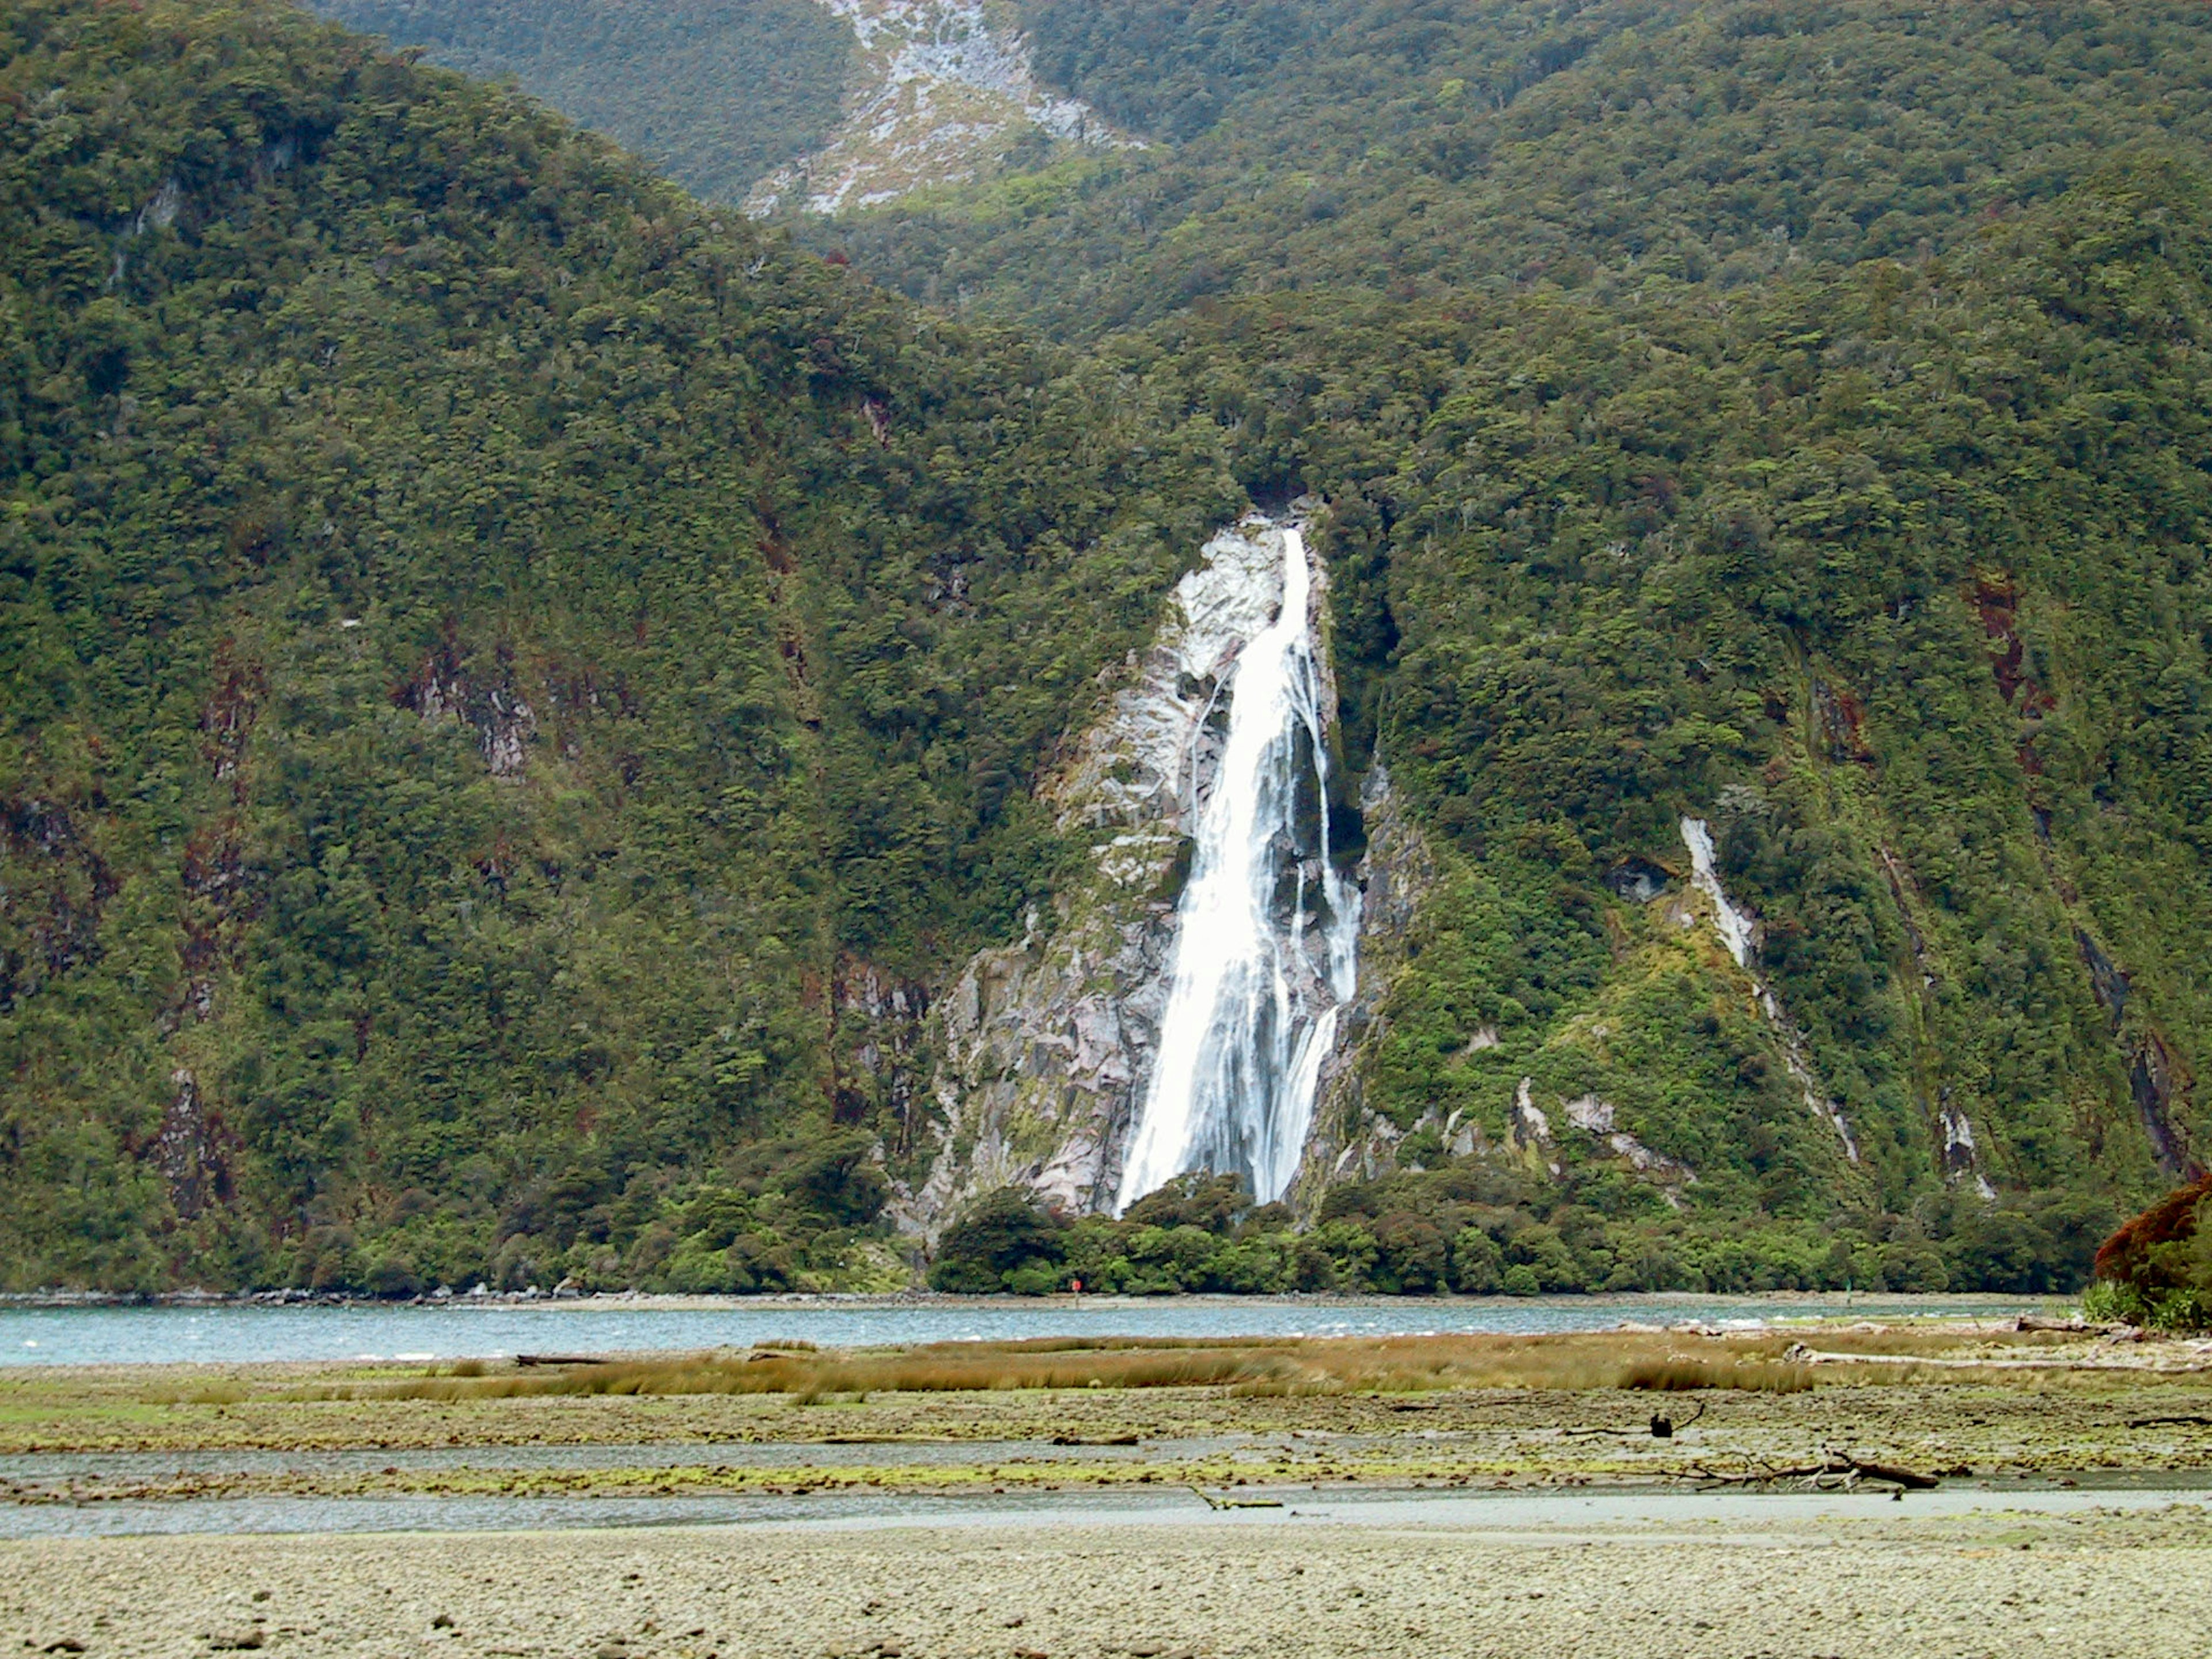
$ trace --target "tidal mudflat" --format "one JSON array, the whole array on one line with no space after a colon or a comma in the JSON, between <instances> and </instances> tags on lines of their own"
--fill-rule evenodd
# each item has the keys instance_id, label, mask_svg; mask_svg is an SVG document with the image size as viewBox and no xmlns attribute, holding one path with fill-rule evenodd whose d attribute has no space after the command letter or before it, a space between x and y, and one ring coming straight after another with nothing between
<instances>
[{"instance_id":1,"label":"tidal mudflat","mask_svg":"<svg viewBox=\"0 0 2212 1659\"><path fill-rule=\"evenodd\" d=\"M1108 1656L1575 1656L1579 1659L1753 1654L1789 1659L2021 1655L2122 1659L2200 1651L2212 1524L2194 1505L2140 1513L1917 1518L1883 1504L1867 1516L1806 1522L1617 1523L1496 1532L1469 1526L1370 1529L1312 1521L1187 1529L1064 1527L866 1531L670 1529L463 1535L70 1540L4 1546L0 1633L9 1650L159 1656L258 1650L297 1656L475 1655L635 1659L868 1655L988 1659Z\"/></svg>"},{"instance_id":2,"label":"tidal mudflat","mask_svg":"<svg viewBox=\"0 0 2212 1659\"><path fill-rule=\"evenodd\" d=\"M167 1655L262 1646L299 1653L803 1654L1411 1653L2142 1654L2188 1650L2194 1587L2212 1577L2212 1345L2018 1322L1836 1322L1811 1328L1638 1329L1575 1335L1194 1341L1080 1338L832 1352L778 1347L523 1363L14 1369L0 1383L0 1649Z\"/></svg>"}]
</instances>

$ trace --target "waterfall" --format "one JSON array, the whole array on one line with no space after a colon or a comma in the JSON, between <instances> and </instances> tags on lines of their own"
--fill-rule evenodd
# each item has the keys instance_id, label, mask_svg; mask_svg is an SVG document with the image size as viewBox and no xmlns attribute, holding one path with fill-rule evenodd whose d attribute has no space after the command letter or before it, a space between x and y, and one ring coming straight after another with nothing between
<instances>
[{"instance_id":1,"label":"waterfall","mask_svg":"<svg viewBox=\"0 0 2212 1659\"><path fill-rule=\"evenodd\" d=\"M1692 885L1714 906L1714 930L1733 960L1748 974L1756 1001L1781 1041L1785 1066L1809 1110L1832 1124L1850 1163L1861 1162L1855 1138L1841 1108L1820 1089L1809 1065L1804 1039L1756 967L1757 944L1753 917L1729 900L1717 873L1715 846L1706 821L1686 816L1680 820L1680 835L1692 860Z\"/></svg>"},{"instance_id":2,"label":"waterfall","mask_svg":"<svg viewBox=\"0 0 2212 1659\"><path fill-rule=\"evenodd\" d=\"M1123 1168L1117 1211L1177 1175L1196 1168L1247 1175L1259 1202L1281 1198L1295 1176L1312 1116L1320 1070L1334 1042L1339 1009L1354 993L1360 894L1333 866L1328 839L1324 683L1308 617L1312 578L1301 527L1269 524L1237 532L1244 548L1279 542L1280 600L1273 620L1241 646L1230 686L1227 734L1211 787L1197 813L1190 872L1179 904L1169 996L1155 1064Z\"/></svg>"}]
</instances>

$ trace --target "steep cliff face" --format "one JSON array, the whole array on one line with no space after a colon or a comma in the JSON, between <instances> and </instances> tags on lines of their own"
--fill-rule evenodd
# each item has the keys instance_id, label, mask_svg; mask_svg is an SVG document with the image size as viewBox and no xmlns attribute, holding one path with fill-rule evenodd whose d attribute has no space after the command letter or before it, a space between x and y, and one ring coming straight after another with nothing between
<instances>
[{"instance_id":1,"label":"steep cliff face","mask_svg":"<svg viewBox=\"0 0 2212 1659\"><path fill-rule=\"evenodd\" d=\"M1053 916L1032 915L1023 941L980 953L968 963L935 1015L939 1067L931 1087L940 1147L927 1177L893 1206L903 1225L926 1231L969 1194L1011 1183L1032 1187L1064 1210L1093 1213L1112 1208L1130 1133L1156 1054L1174 952L1176 902L1189 869L1192 828L1214 788L1239 650L1269 624L1281 599L1282 529L1256 518L1215 537L1173 593L1158 635L1103 720L1081 736L1072 760L1046 789L1063 835L1091 838L1082 878L1057 894Z\"/></svg>"},{"instance_id":2,"label":"steep cliff face","mask_svg":"<svg viewBox=\"0 0 2212 1659\"><path fill-rule=\"evenodd\" d=\"M1310 1213L1330 1183L1345 1179L1370 1179L1398 1168L1395 1148L1407 1133L1368 1103L1364 1085L1367 1067L1389 1029L1388 997L1405 964L1421 896L1435 883L1437 870L1426 838L1408 813L1384 763L1379 758L1368 772L1360 799L1367 843L1356 873L1364 897L1358 947L1360 970L1358 992L1340 1020L1336 1048L1324 1065L1312 1130L1291 1202ZM1457 1152L1475 1151L1471 1131Z\"/></svg>"},{"instance_id":3,"label":"steep cliff face","mask_svg":"<svg viewBox=\"0 0 2212 1659\"><path fill-rule=\"evenodd\" d=\"M1028 43L1020 34L996 25L980 0L820 0L824 8L850 25L857 43L856 70L845 100L846 118L820 149L763 177L747 197L747 210L766 215L780 206L800 206L817 215L879 205L927 186L970 182L995 166L1012 145L1029 134L1085 146L1122 143L1088 105L1042 89L1033 75Z\"/></svg>"}]
</instances>

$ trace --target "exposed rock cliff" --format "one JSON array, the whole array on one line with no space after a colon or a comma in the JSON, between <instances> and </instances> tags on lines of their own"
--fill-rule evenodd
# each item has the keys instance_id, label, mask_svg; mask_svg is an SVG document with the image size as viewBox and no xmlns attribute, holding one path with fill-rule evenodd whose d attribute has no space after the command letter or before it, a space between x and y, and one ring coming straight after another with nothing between
<instances>
[{"instance_id":1,"label":"exposed rock cliff","mask_svg":"<svg viewBox=\"0 0 2212 1659\"><path fill-rule=\"evenodd\" d=\"M1212 788L1237 652L1269 623L1280 599L1281 530L1256 519L1207 543L1204 562L1180 582L1153 647L1048 791L1062 833L1092 837L1086 877L1060 895L1052 918L1035 916L1023 941L974 957L933 1015L940 1063L931 1092L940 1117L940 1148L927 1178L893 1207L906 1226L925 1231L969 1194L1009 1183L1032 1186L1066 1210L1097 1212L1112 1207L1129 1130L1148 1079L1169 989L1176 899L1189 867L1191 827Z\"/></svg>"},{"instance_id":2,"label":"exposed rock cliff","mask_svg":"<svg viewBox=\"0 0 2212 1659\"><path fill-rule=\"evenodd\" d=\"M1424 836L1405 811L1385 765L1378 759L1368 774L1361 800L1368 844L1356 874L1364 893L1359 944L1360 974L1358 993L1340 1022L1336 1050L1323 1068L1321 1093L1293 1202L1310 1210L1334 1180L1369 1178L1396 1166L1393 1150L1405 1132L1365 1104L1360 1057L1387 1030L1382 1009L1400 968L1420 895L1435 879L1435 866Z\"/></svg>"},{"instance_id":3,"label":"exposed rock cliff","mask_svg":"<svg viewBox=\"0 0 2212 1659\"><path fill-rule=\"evenodd\" d=\"M1043 91L1034 80L1028 43L1018 33L994 27L981 0L820 0L821 4L851 24L859 46L859 66L844 121L820 151L771 173L754 186L746 210L762 215L789 204L821 214L878 205L926 186L968 182L996 162L1013 141L1032 131L1082 145L1123 143L1086 104Z\"/></svg>"}]
</instances>

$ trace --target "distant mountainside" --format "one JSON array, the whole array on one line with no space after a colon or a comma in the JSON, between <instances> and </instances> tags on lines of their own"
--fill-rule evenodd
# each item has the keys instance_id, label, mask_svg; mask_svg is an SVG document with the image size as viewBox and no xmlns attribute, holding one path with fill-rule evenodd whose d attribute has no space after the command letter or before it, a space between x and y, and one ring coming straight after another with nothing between
<instances>
[{"instance_id":1,"label":"distant mountainside","mask_svg":"<svg viewBox=\"0 0 2212 1659\"><path fill-rule=\"evenodd\" d=\"M603 144L495 89L392 61L286 7L49 3L8 13L0 93L14 111L0 167L0 393L9 507L0 525L0 1273L10 1285L301 1282L403 1288L424 1277L560 1278L568 1255L743 1232L774 1283L808 1272L902 1284L904 1262L859 1235L883 1198L872 1149L918 1132L881 1079L856 1064L853 1008L1018 925L1065 854L1024 786L1106 665L1143 641L1160 590L1236 495L1206 447L1134 448L1159 423L1109 377L943 325L635 173Z\"/></svg>"},{"instance_id":2,"label":"distant mountainside","mask_svg":"<svg viewBox=\"0 0 2212 1659\"><path fill-rule=\"evenodd\" d=\"M315 0L319 13L470 74L506 78L625 145L708 201L826 213L867 206L1066 155L1125 147L1126 143L1088 105L1037 82L1025 38L998 5L980 0L681 0L672 6L622 0Z\"/></svg>"},{"instance_id":3,"label":"distant mountainside","mask_svg":"<svg viewBox=\"0 0 2212 1659\"><path fill-rule=\"evenodd\" d=\"M850 26L814 0L329 0L309 8L352 28L420 51L441 65L489 79L510 78L580 123L610 136L705 199L735 204L765 173L820 147L836 129L856 54Z\"/></svg>"},{"instance_id":4,"label":"distant mountainside","mask_svg":"<svg viewBox=\"0 0 2212 1659\"><path fill-rule=\"evenodd\" d=\"M1817 263L1925 258L1986 222L2061 193L2134 144L2201 155L2212 137L2212 56L2200 8L2177 3L2018 7L1981 0L1942 8L1876 0L1811 4L1623 0L1553 4L1453 1L1024 0L1039 71L1157 143L1150 149L1066 159L938 207L892 208L824 231L874 274L933 302L979 308L1073 338L1146 323L1212 296L1347 288L1396 299L1540 283L1583 294L1662 276L1727 290Z\"/></svg>"},{"instance_id":5,"label":"distant mountainside","mask_svg":"<svg viewBox=\"0 0 2212 1659\"><path fill-rule=\"evenodd\" d=\"M1024 0L985 20L1024 44L1026 85L1148 146L1009 142L969 179L835 217L704 209L528 100L376 51L282 6L35 0L6 22L0 271L0 1276L9 1284L298 1283L393 1291L461 1279L716 1289L902 1284L941 1237L943 1283L1172 1289L2063 1288L2115 1219L2202 1163L2212 797L2212 22L2185 5L1450 3L1439 0ZM1201 800L1248 635L1182 611L1202 544L1255 502L1298 520L1315 553L1332 796L1300 803L1363 897L1358 995L1341 1010L1298 1182L1282 1207L1194 1178L1108 1218L1046 1213L1018 1189L1101 1202L1142 1101ZM511 69L528 48L655 139L614 132L732 201L783 161L833 150L858 71L808 7L593 8L599 35L507 0L443 11L445 51ZM760 77L757 108L678 92Z\"/></svg>"}]
</instances>

